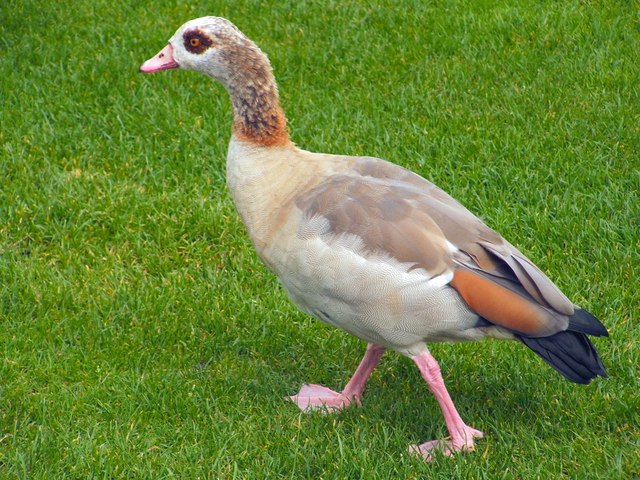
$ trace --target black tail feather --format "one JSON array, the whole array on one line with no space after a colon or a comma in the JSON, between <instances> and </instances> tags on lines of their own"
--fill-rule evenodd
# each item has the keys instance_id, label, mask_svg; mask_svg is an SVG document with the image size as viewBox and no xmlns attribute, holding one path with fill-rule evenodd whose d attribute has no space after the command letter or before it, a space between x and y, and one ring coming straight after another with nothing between
<instances>
[{"instance_id":1,"label":"black tail feather","mask_svg":"<svg viewBox=\"0 0 640 480\"><path fill-rule=\"evenodd\" d=\"M573 331L595 336L608 336L608 332L603 324L593 315L587 311L579 308L575 310L575 312L569 319L569 325L568 329Z\"/></svg>"},{"instance_id":2,"label":"black tail feather","mask_svg":"<svg viewBox=\"0 0 640 480\"><path fill-rule=\"evenodd\" d=\"M568 330L559 332L551 336L535 338L522 336L517 336L521 341L561 374L571 381L582 384L587 384L596 376L607 377L607 373L595 347L585 334L600 336L607 336L608 332L598 319L585 310L578 309L575 314L570 317Z\"/></svg>"}]
</instances>

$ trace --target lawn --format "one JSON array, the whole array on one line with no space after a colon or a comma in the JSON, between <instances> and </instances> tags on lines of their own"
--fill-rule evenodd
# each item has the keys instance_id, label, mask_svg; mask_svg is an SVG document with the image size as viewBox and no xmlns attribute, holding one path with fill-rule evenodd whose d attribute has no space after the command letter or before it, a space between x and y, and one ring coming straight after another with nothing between
<instances>
[{"instance_id":1,"label":"lawn","mask_svg":"<svg viewBox=\"0 0 640 480\"><path fill-rule=\"evenodd\" d=\"M357 478L616 479L640 477L640 93L640 15L635 2L340 1L206 2L45 1L7 0L0 10L0 478L69 478ZM414 170L444 188L526 253L578 304L600 317L612 335L595 341L611 376L585 387L568 383L516 341L432 346L463 419L486 434L475 452L425 463L407 454L407 445L447 434L441 413L410 360L388 352L371 380L362 406L333 415L304 415L282 398L308 380L341 389L365 351L362 342L300 314L255 255L226 191L224 171L232 115L226 91L201 75L176 70L143 77L138 66L161 49L180 23L207 14L228 17L268 53L275 70L294 142L307 150L382 157Z\"/></svg>"}]
</instances>

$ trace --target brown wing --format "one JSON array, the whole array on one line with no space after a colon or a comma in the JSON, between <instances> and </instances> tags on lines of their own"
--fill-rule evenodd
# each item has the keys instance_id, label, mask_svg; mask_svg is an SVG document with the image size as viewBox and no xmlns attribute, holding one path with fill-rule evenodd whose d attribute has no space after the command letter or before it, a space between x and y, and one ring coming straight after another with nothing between
<instances>
[{"instance_id":1,"label":"brown wing","mask_svg":"<svg viewBox=\"0 0 640 480\"><path fill-rule=\"evenodd\" d=\"M421 177L396 165L375 158L363 157L356 162L355 169L365 178L386 183L386 195L400 198L412 207L406 212L417 213L430 219L429 229L435 229L431 224L435 223L446 239L459 250L451 256L457 267L451 284L460 294L468 305L481 316L494 323L526 335L535 336L545 336L567 329L568 317L574 313L574 305L545 274L541 271L524 255L449 195Z\"/></svg>"},{"instance_id":2,"label":"brown wing","mask_svg":"<svg viewBox=\"0 0 640 480\"><path fill-rule=\"evenodd\" d=\"M350 175L334 175L325 180L296 200L296 205L306 217L321 216L329 221L329 235L334 236L349 234L359 237L366 251L391 257L400 262L414 264L409 268L423 268L433 277L453 269L454 264L450 248L443 233L427 212L420 208L415 200L419 195L413 186L373 178Z\"/></svg>"}]
</instances>

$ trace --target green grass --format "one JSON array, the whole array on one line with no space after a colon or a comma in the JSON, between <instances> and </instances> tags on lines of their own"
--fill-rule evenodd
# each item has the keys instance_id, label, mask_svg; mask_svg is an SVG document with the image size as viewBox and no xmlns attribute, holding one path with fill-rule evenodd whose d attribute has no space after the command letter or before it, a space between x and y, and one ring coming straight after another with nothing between
<instances>
[{"instance_id":1,"label":"green grass","mask_svg":"<svg viewBox=\"0 0 640 480\"><path fill-rule=\"evenodd\" d=\"M515 478L638 478L640 474L640 330L640 111L639 84L640 20L635 2L300 2L212 1L198 8L181 2L78 1L73 3L7 0L0 9L0 478ZM136 72L141 62L155 54L183 21L206 14L226 15L267 52L273 62L295 142L307 150L379 156L418 171L453 194L536 261L574 301L602 318L612 337L595 340L611 376L586 387L569 384L516 342L432 346L462 417L487 434L474 453L424 463L407 455L407 445L445 434L441 413L409 360L388 353L371 380L362 408L330 416L302 415L282 398L309 380L341 388L363 354L362 342L310 319L296 310L253 252L224 187L224 164L230 129L230 105L224 90L198 74L174 71L145 77Z\"/></svg>"}]
</instances>

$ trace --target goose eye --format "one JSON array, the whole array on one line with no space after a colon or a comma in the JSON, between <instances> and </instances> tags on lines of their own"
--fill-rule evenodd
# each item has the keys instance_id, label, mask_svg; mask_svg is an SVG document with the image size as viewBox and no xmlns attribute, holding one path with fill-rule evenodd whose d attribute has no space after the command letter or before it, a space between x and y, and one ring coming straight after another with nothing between
<instances>
[{"instance_id":1,"label":"goose eye","mask_svg":"<svg viewBox=\"0 0 640 480\"><path fill-rule=\"evenodd\" d=\"M183 36L184 47L192 53L196 54L200 54L212 46L213 42L211 38L203 32L199 30L187 31Z\"/></svg>"}]
</instances>

